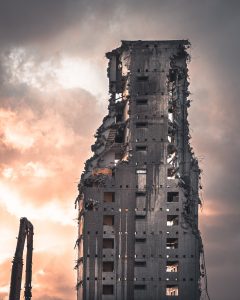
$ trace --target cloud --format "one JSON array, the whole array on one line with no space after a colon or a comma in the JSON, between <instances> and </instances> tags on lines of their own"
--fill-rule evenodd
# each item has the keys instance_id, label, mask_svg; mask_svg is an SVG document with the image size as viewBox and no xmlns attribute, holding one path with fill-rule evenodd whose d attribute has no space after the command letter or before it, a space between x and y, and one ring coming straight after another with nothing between
<instances>
[{"instance_id":1,"label":"cloud","mask_svg":"<svg viewBox=\"0 0 240 300\"><path fill-rule=\"evenodd\" d=\"M100 107L96 99L87 92L79 89L75 90L59 90L53 94L43 93L35 90L27 89L23 97L20 98L2 99L0 111L1 117L0 127L2 138L2 143L1 152L2 152L0 168L3 176L3 181L10 189L17 185L20 196L33 203L43 204L50 199L55 199L62 201L69 199L73 192L65 187L62 183L64 177L66 186L70 186L74 189L75 183L83 166L83 161L89 153L89 145L93 140L93 134L98 122L100 122Z\"/></svg>"},{"instance_id":2,"label":"cloud","mask_svg":"<svg viewBox=\"0 0 240 300\"><path fill-rule=\"evenodd\" d=\"M32 292L34 299L39 300L49 300L55 299L53 300L73 299L75 296L75 279L73 275L73 266L74 262L69 255L69 253L62 253L61 255L45 252L39 253L33 253L33 257L34 265L33 263L32 284ZM0 296L5 300L7 299L7 295L9 290L11 271L11 262L7 260L1 264L0 263L1 277ZM21 294L23 295L24 289L24 279L23 277L22 290ZM62 259L63 256L66 259ZM24 274L24 268L23 271Z\"/></svg>"},{"instance_id":3,"label":"cloud","mask_svg":"<svg viewBox=\"0 0 240 300\"><path fill-rule=\"evenodd\" d=\"M93 143L93 134L102 117L103 108L95 97L83 89L64 89L59 87L55 90L46 92L27 84L16 82L5 85L0 96L0 132L1 138L0 181L0 227L2 251L1 256L0 274L4 274L0 288L0 295L3 299L7 299L10 280L10 263L14 253L20 217L26 216L34 225L35 230L34 241L34 247L33 294L35 299L69 299L75 296L75 280L73 268L75 264L76 254L73 250L77 233L76 212L73 205L77 194L77 185L84 161L90 154L89 144Z\"/></svg>"},{"instance_id":4,"label":"cloud","mask_svg":"<svg viewBox=\"0 0 240 300\"><path fill-rule=\"evenodd\" d=\"M238 260L239 236L237 232L239 215L239 167L238 156L240 151L239 138L239 111L238 56L240 43L238 38L239 18L239 3L234 0L227 1L220 0L206 1L174 0L169 2L156 0L145 1L135 0L112 1L108 0L94 1L61 0L43 1L11 1L1 1L0 18L0 36L1 40L0 57L0 167L2 191L8 191L5 197L1 194L1 219L2 235L7 242L3 257L7 257L7 249L13 248L13 243L9 239L9 235L17 230L19 214L25 212L8 205L9 199L13 199L28 212L39 228L43 227L36 236L38 249L44 242L45 232L49 231L48 240L53 236L58 236L58 226L66 231L60 243L62 248L69 250L70 237L75 228L72 224L71 206L76 193L76 187L84 162L90 155L90 145L93 141L92 137L106 111L106 63L104 53L120 45L121 39L176 39L189 38L192 43L192 62L189 67L193 103L189 114L193 145L203 170L202 178L204 190L205 207L201 218L201 227L205 243L211 298L221 300L228 299L237 300L231 291L236 289L239 276L235 264ZM70 284L62 290L57 283L53 283L54 288L48 291L45 280L40 282L45 288L44 294L38 290L37 299L67 299L65 290L72 294ZM72 270L68 269L69 277L65 278L56 260L53 265L54 276L59 277L59 281L71 282ZM75 80L79 75L79 85L71 89L64 85L64 72ZM78 61L79 70L74 76L67 68L63 70L65 61L70 62ZM35 274L38 282L44 273L53 280L52 275L46 269L42 274L40 264ZM52 257L44 247L41 265ZM71 254L67 252L58 255L59 263L63 257L70 260ZM60 220L65 213L70 220L67 226ZM81 74L81 61L85 64L82 69L87 70ZM55 213L50 222L50 213L53 209ZM233 245L224 250L222 245ZM68 246L63 244L64 239L68 240ZM59 70L63 79L59 82ZM38 211L44 223L36 215ZM57 239L52 239L51 248ZM97 96L103 88L102 95ZM98 81L98 90L95 86ZM81 79L83 73L85 78Z\"/></svg>"}]
</instances>

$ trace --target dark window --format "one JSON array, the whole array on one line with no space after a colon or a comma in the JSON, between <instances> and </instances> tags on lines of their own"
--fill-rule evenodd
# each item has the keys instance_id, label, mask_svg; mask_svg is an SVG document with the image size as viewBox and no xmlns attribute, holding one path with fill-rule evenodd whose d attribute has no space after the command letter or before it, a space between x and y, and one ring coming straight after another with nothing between
<instances>
[{"instance_id":1,"label":"dark window","mask_svg":"<svg viewBox=\"0 0 240 300\"><path fill-rule=\"evenodd\" d=\"M175 178L176 170L175 168L169 168L167 171L167 175L168 179L174 179Z\"/></svg>"},{"instance_id":2,"label":"dark window","mask_svg":"<svg viewBox=\"0 0 240 300\"><path fill-rule=\"evenodd\" d=\"M146 242L146 238L135 238L135 242L138 243L145 243Z\"/></svg>"},{"instance_id":3,"label":"dark window","mask_svg":"<svg viewBox=\"0 0 240 300\"><path fill-rule=\"evenodd\" d=\"M135 261L135 266L138 267L146 267L146 261Z\"/></svg>"},{"instance_id":4,"label":"dark window","mask_svg":"<svg viewBox=\"0 0 240 300\"><path fill-rule=\"evenodd\" d=\"M144 215L135 215L135 219L138 220L144 220L146 216Z\"/></svg>"},{"instance_id":5,"label":"dark window","mask_svg":"<svg viewBox=\"0 0 240 300\"><path fill-rule=\"evenodd\" d=\"M145 290L146 289L146 285L140 284L135 284L134 287L135 290Z\"/></svg>"},{"instance_id":6,"label":"dark window","mask_svg":"<svg viewBox=\"0 0 240 300\"><path fill-rule=\"evenodd\" d=\"M147 146L136 146L136 151L146 151L147 150Z\"/></svg>"},{"instance_id":7,"label":"dark window","mask_svg":"<svg viewBox=\"0 0 240 300\"><path fill-rule=\"evenodd\" d=\"M103 218L103 225L107 225L112 226L114 225L114 216L112 215L104 215Z\"/></svg>"},{"instance_id":8,"label":"dark window","mask_svg":"<svg viewBox=\"0 0 240 300\"><path fill-rule=\"evenodd\" d=\"M166 244L166 248L169 249L177 249L178 247L178 238L167 238Z\"/></svg>"},{"instance_id":9,"label":"dark window","mask_svg":"<svg viewBox=\"0 0 240 300\"><path fill-rule=\"evenodd\" d=\"M179 216L177 215L167 215L167 226L174 226L179 224Z\"/></svg>"},{"instance_id":10,"label":"dark window","mask_svg":"<svg viewBox=\"0 0 240 300\"><path fill-rule=\"evenodd\" d=\"M103 238L103 248L106 249L113 249L114 247L114 239L110 238Z\"/></svg>"},{"instance_id":11,"label":"dark window","mask_svg":"<svg viewBox=\"0 0 240 300\"><path fill-rule=\"evenodd\" d=\"M103 272L113 272L114 270L114 262L108 261L104 261L103 264Z\"/></svg>"},{"instance_id":12,"label":"dark window","mask_svg":"<svg viewBox=\"0 0 240 300\"><path fill-rule=\"evenodd\" d=\"M103 285L103 295L113 295L114 293L114 286L112 285Z\"/></svg>"},{"instance_id":13,"label":"dark window","mask_svg":"<svg viewBox=\"0 0 240 300\"><path fill-rule=\"evenodd\" d=\"M146 122L136 122L136 128L147 128L148 127L148 123Z\"/></svg>"},{"instance_id":14,"label":"dark window","mask_svg":"<svg viewBox=\"0 0 240 300\"><path fill-rule=\"evenodd\" d=\"M115 202L115 193L113 192L104 192L104 202L108 203L109 202Z\"/></svg>"},{"instance_id":15,"label":"dark window","mask_svg":"<svg viewBox=\"0 0 240 300\"><path fill-rule=\"evenodd\" d=\"M136 102L137 105L144 105L148 104L148 99L137 99Z\"/></svg>"},{"instance_id":16,"label":"dark window","mask_svg":"<svg viewBox=\"0 0 240 300\"><path fill-rule=\"evenodd\" d=\"M136 191L136 195L137 197L141 196L145 196L146 194L146 192L144 191L138 191L137 193Z\"/></svg>"},{"instance_id":17,"label":"dark window","mask_svg":"<svg viewBox=\"0 0 240 300\"><path fill-rule=\"evenodd\" d=\"M177 192L168 192L167 195L167 202L178 202L179 200L179 193Z\"/></svg>"},{"instance_id":18,"label":"dark window","mask_svg":"<svg viewBox=\"0 0 240 300\"><path fill-rule=\"evenodd\" d=\"M147 81L148 80L148 76L137 76L137 80L140 81Z\"/></svg>"}]
</instances>

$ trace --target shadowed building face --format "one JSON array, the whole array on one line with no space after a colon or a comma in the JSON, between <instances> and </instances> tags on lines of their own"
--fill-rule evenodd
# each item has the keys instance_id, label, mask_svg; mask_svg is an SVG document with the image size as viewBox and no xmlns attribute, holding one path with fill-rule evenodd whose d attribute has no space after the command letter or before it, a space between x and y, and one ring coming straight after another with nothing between
<instances>
[{"instance_id":1,"label":"shadowed building face","mask_svg":"<svg viewBox=\"0 0 240 300\"><path fill-rule=\"evenodd\" d=\"M182 300L189 299L200 299L201 291L206 286L200 287L200 257L203 253L200 234L198 228L198 206L200 202L198 191L200 171L195 157L189 143L189 130L187 118L187 110L190 105L187 78L188 41L177 41L123 41L120 47L107 54L109 60L108 71L110 97L108 114L104 119L96 134L96 141L92 148L94 154L87 162L79 184L79 195L77 199L79 206L79 234L78 238L79 258L76 266L78 274L77 288L79 300L93 299L97 297L104 299L168 299L172 297ZM201 271L205 276L205 268Z\"/></svg>"}]
</instances>

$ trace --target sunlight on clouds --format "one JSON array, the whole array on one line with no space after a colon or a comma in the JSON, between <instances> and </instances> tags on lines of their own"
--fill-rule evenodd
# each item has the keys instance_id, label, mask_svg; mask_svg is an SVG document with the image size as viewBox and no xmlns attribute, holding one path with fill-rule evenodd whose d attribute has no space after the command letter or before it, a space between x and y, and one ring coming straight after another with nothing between
<instances>
[{"instance_id":1,"label":"sunlight on clouds","mask_svg":"<svg viewBox=\"0 0 240 300\"><path fill-rule=\"evenodd\" d=\"M22 200L18 194L7 186L0 183L0 204L4 205L9 213L19 218L24 217L22 216L27 216L31 219L42 220L50 220L54 222L60 223L64 225L70 224L74 224L72 217L73 213L72 210L72 204L67 207L61 207L58 202L58 199L49 199L49 203L45 204L37 209L29 202L26 201L26 199Z\"/></svg>"},{"instance_id":2,"label":"sunlight on clouds","mask_svg":"<svg viewBox=\"0 0 240 300\"><path fill-rule=\"evenodd\" d=\"M0 231L0 237L4 239L4 243L2 245L1 243L1 248L0 263L4 262L5 260L9 258L9 254L11 257L11 253L10 255L9 250L10 249L16 246L13 244L17 241L14 239L12 239L13 235L13 233L12 228L8 228L7 226L1 226ZM17 235L17 230L16 232L16 237ZM1 209L2 209L1 205L0 208ZM12 254L13 256L13 251Z\"/></svg>"},{"instance_id":3,"label":"sunlight on clouds","mask_svg":"<svg viewBox=\"0 0 240 300\"><path fill-rule=\"evenodd\" d=\"M43 178L52 177L54 176L54 172L52 170L48 169L40 163L39 162L33 163L35 162L28 162L26 165L21 168L21 172L20 170L22 176L31 176Z\"/></svg>"},{"instance_id":4,"label":"sunlight on clouds","mask_svg":"<svg viewBox=\"0 0 240 300\"><path fill-rule=\"evenodd\" d=\"M96 67L96 63L84 60L77 58L64 58L61 62L61 67L55 70L56 77L60 85L65 88L71 88L80 87L96 95L100 94L104 91L105 87L103 84L102 75L103 77L102 70Z\"/></svg>"},{"instance_id":5,"label":"sunlight on clouds","mask_svg":"<svg viewBox=\"0 0 240 300\"><path fill-rule=\"evenodd\" d=\"M0 289L0 293L8 293L9 291L9 285L5 285L7 286L1 286ZM4 298L2 299L8 299L6 298L8 297Z\"/></svg>"},{"instance_id":6,"label":"sunlight on clouds","mask_svg":"<svg viewBox=\"0 0 240 300\"><path fill-rule=\"evenodd\" d=\"M34 139L32 136L26 135L25 131L24 133L24 128L14 127L8 127L6 128L5 129L5 137L3 140L7 145L11 144L15 146L15 148L18 148L24 150L32 147L34 143Z\"/></svg>"},{"instance_id":7,"label":"sunlight on clouds","mask_svg":"<svg viewBox=\"0 0 240 300\"><path fill-rule=\"evenodd\" d=\"M3 136L2 141L7 145L11 145L21 150L25 150L31 147L34 143L34 139L32 135L29 135L29 129L26 125L24 120L18 119L17 121L17 114L14 112L7 110L1 109L0 112L0 127L3 134Z\"/></svg>"},{"instance_id":8,"label":"sunlight on clouds","mask_svg":"<svg viewBox=\"0 0 240 300\"><path fill-rule=\"evenodd\" d=\"M38 60L33 53L27 53L24 48L13 48L5 61L5 65L8 69L11 75L10 79L10 83L14 84L19 83L23 83L36 88L43 90L53 89L55 84L54 79L55 75L54 74L54 68L57 63L54 59L50 59L47 61L42 62L38 62Z\"/></svg>"},{"instance_id":9,"label":"sunlight on clouds","mask_svg":"<svg viewBox=\"0 0 240 300\"><path fill-rule=\"evenodd\" d=\"M5 63L8 68L11 75L11 79L10 81L12 84L21 83L34 87L44 92L49 91L55 91L61 88L67 89L78 88L84 89L97 96L101 96L106 94L106 79L105 72L102 67L98 66L96 61L85 60L75 57L69 57L62 55L59 57L51 57L47 60L39 62L33 53L28 54L24 48L15 48L10 53L7 58Z\"/></svg>"},{"instance_id":10,"label":"sunlight on clouds","mask_svg":"<svg viewBox=\"0 0 240 300\"><path fill-rule=\"evenodd\" d=\"M23 152L24 151L34 147L33 146L39 147L41 142L41 147L48 147L50 146L59 149L63 147L70 146L74 143L74 134L72 128L66 126L62 118L57 114L53 110L45 111L44 115L39 118L38 116L34 115L32 111L25 109L20 112L14 112L2 109L0 111L0 129L3 137L2 140L6 146L10 146Z\"/></svg>"},{"instance_id":11,"label":"sunlight on clouds","mask_svg":"<svg viewBox=\"0 0 240 300\"><path fill-rule=\"evenodd\" d=\"M8 167L8 168L3 169L2 174L2 176L9 179L14 177L14 172L13 168Z\"/></svg>"}]
</instances>

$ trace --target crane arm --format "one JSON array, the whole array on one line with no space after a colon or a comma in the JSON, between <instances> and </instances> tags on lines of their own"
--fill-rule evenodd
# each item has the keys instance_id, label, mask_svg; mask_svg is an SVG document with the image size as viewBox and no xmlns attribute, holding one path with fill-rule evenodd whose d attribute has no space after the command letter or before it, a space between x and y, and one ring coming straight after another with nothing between
<instances>
[{"instance_id":1,"label":"crane arm","mask_svg":"<svg viewBox=\"0 0 240 300\"><path fill-rule=\"evenodd\" d=\"M31 280L32 266L33 232L33 227L31 223L25 218L21 218L17 243L15 254L13 261L11 277L9 300L20 300L21 286L22 277L23 261L23 251L26 238L27 236L27 252L26 273L25 296L26 300L31 300Z\"/></svg>"},{"instance_id":2,"label":"crane arm","mask_svg":"<svg viewBox=\"0 0 240 300\"><path fill-rule=\"evenodd\" d=\"M27 248L26 265L26 269L25 288L25 300L31 300L32 294L31 290L32 290L31 284L32 278L32 261L33 243L33 227L31 223L29 221L28 226L27 244Z\"/></svg>"}]
</instances>

